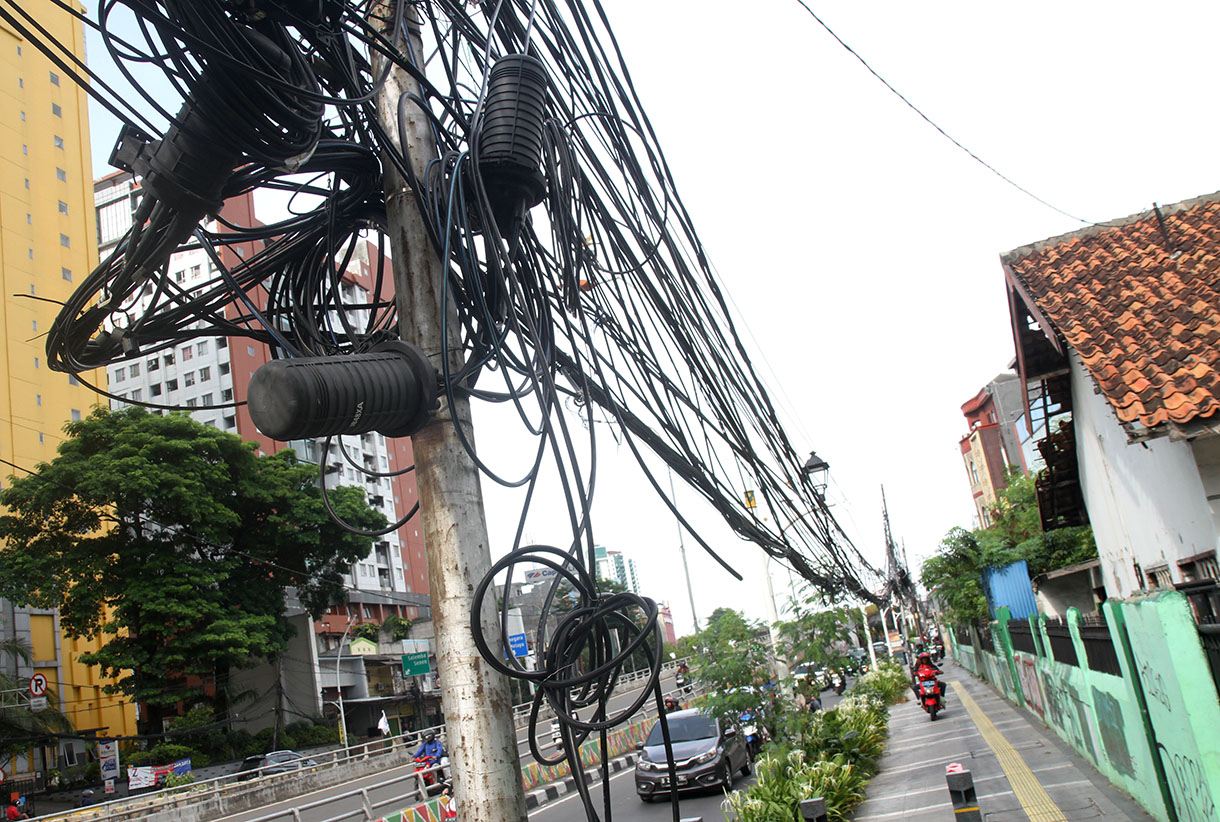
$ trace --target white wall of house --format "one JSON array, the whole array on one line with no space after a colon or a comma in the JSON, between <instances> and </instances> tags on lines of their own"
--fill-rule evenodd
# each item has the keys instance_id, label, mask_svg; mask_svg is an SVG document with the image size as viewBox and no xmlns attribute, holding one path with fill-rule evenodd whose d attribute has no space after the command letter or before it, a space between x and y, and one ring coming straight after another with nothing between
<instances>
[{"instance_id":1,"label":"white wall of house","mask_svg":"<svg viewBox=\"0 0 1220 822\"><path fill-rule=\"evenodd\" d=\"M1159 567L1167 567L1173 582L1183 581L1176 561L1216 549L1218 541L1217 524L1207 498L1191 444L1162 437L1140 444L1131 444L1105 398L1099 392L1075 352L1071 354L1073 414L1083 495L1097 542L1107 592L1110 597L1128 597L1141 590L1134 566L1137 562L1145 575Z\"/></svg>"},{"instance_id":2,"label":"white wall of house","mask_svg":"<svg viewBox=\"0 0 1220 822\"><path fill-rule=\"evenodd\" d=\"M1200 476L1212 514L1213 523L1220 534L1220 436L1209 436L1192 440L1191 444Z\"/></svg>"}]
</instances>

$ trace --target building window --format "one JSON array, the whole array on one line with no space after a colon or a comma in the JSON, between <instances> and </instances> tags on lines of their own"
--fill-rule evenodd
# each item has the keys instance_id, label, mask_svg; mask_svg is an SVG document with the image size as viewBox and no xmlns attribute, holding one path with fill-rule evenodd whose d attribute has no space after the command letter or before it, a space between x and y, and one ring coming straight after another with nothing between
<instances>
[{"instance_id":1,"label":"building window","mask_svg":"<svg viewBox=\"0 0 1220 822\"><path fill-rule=\"evenodd\" d=\"M42 403L42 399L41 394L36 394L35 397L37 406L41 407Z\"/></svg>"},{"instance_id":2,"label":"building window","mask_svg":"<svg viewBox=\"0 0 1220 822\"><path fill-rule=\"evenodd\" d=\"M150 396L160 396L162 393L162 387L160 383L150 385Z\"/></svg>"},{"instance_id":3,"label":"building window","mask_svg":"<svg viewBox=\"0 0 1220 822\"><path fill-rule=\"evenodd\" d=\"M59 213L66 215L69 213L68 204L63 201L58 201L58 209Z\"/></svg>"},{"instance_id":4,"label":"building window","mask_svg":"<svg viewBox=\"0 0 1220 822\"><path fill-rule=\"evenodd\" d=\"M175 364L175 356L172 352L164 355L163 358L165 365L167 366Z\"/></svg>"},{"instance_id":5,"label":"building window","mask_svg":"<svg viewBox=\"0 0 1220 822\"><path fill-rule=\"evenodd\" d=\"M72 374L68 374L68 382L70 386L78 386L82 383Z\"/></svg>"},{"instance_id":6,"label":"building window","mask_svg":"<svg viewBox=\"0 0 1220 822\"><path fill-rule=\"evenodd\" d=\"M27 224L30 225L32 224L32 214L27 212Z\"/></svg>"},{"instance_id":7,"label":"building window","mask_svg":"<svg viewBox=\"0 0 1220 822\"><path fill-rule=\"evenodd\" d=\"M59 149L64 149L64 140L61 136L57 135L53 135L54 146Z\"/></svg>"},{"instance_id":8,"label":"building window","mask_svg":"<svg viewBox=\"0 0 1220 822\"><path fill-rule=\"evenodd\" d=\"M230 415L223 418L223 423L225 428L228 429L235 427L235 415Z\"/></svg>"},{"instance_id":9,"label":"building window","mask_svg":"<svg viewBox=\"0 0 1220 822\"><path fill-rule=\"evenodd\" d=\"M159 370L160 366L160 360L156 357L152 357L146 361L146 370L149 372Z\"/></svg>"},{"instance_id":10,"label":"building window","mask_svg":"<svg viewBox=\"0 0 1220 822\"><path fill-rule=\"evenodd\" d=\"M183 377L183 386L188 387L195 385L195 376L194 372L187 372Z\"/></svg>"},{"instance_id":11,"label":"building window","mask_svg":"<svg viewBox=\"0 0 1220 822\"><path fill-rule=\"evenodd\" d=\"M52 112L54 116L62 118L63 114L61 106L55 103L52 103Z\"/></svg>"},{"instance_id":12,"label":"building window","mask_svg":"<svg viewBox=\"0 0 1220 822\"><path fill-rule=\"evenodd\" d=\"M193 398L186 399L186 407L193 408L197 407L197 399Z\"/></svg>"},{"instance_id":13,"label":"building window","mask_svg":"<svg viewBox=\"0 0 1220 822\"><path fill-rule=\"evenodd\" d=\"M66 235L61 233L59 241L61 246L70 248L70 238Z\"/></svg>"},{"instance_id":14,"label":"building window","mask_svg":"<svg viewBox=\"0 0 1220 822\"><path fill-rule=\"evenodd\" d=\"M20 113L20 120L24 122L25 120L26 122L26 113L23 109Z\"/></svg>"},{"instance_id":15,"label":"building window","mask_svg":"<svg viewBox=\"0 0 1220 822\"><path fill-rule=\"evenodd\" d=\"M227 347L227 338L223 337L217 339L217 345L218 349L223 349Z\"/></svg>"},{"instance_id":16,"label":"building window","mask_svg":"<svg viewBox=\"0 0 1220 822\"><path fill-rule=\"evenodd\" d=\"M40 367L40 360L37 356L34 359L34 365L35 369L39 369Z\"/></svg>"},{"instance_id":17,"label":"building window","mask_svg":"<svg viewBox=\"0 0 1220 822\"><path fill-rule=\"evenodd\" d=\"M34 251L31 247L28 250L28 258L32 260L33 258L34 260Z\"/></svg>"},{"instance_id":18,"label":"building window","mask_svg":"<svg viewBox=\"0 0 1220 822\"><path fill-rule=\"evenodd\" d=\"M193 352L190 346L186 346L181 349L182 359L183 357L184 362L193 359Z\"/></svg>"},{"instance_id":19,"label":"building window","mask_svg":"<svg viewBox=\"0 0 1220 822\"><path fill-rule=\"evenodd\" d=\"M27 178L24 178L24 185L27 190L30 189L30 180L27 176Z\"/></svg>"},{"instance_id":20,"label":"building window","mask_svg":"<svg viewBox=\"0 0 1220 822\"><path fill-rule=\"evenodd\" d=\"M185 270L180 270L175 272L174 273L174 279L176 283L183 283L185 280Z\"/></svg>"},{"instance_id":21,"label":"building window","mask_svg":"<svg viewBox=\"0 0 1220 822\"><path fill-rule=\"evenodd\" d=\"M32 333L37 334L38 329L37 328L37 321L35 320L33 321L32 322Z\"/></svg>"},{"instance_id":22,"label":"building window","mask_svg":"<svg viewBox=\"0 0 1220 822\"><path fill-rule=\"evenodd\" d=\"M22 150L23 155L28 155L28 145L24 144L23 143Z\"/></svg>"},{"instance_id":23,"label":"building window","mask_svg":"<svg viewBox=\"0 0 1220 822\"><path fill-rule=\"evenodd\" d=\"M218 367L219 373L222 376L226 376L230 374L231 368L229 363L220 363Z\"/></svg>"},{"instance_id":24,"label":"building window","mask_svg":"<svg viewBox=\"0 0 1220 822\"><path fill-rule=\"evenodd\" d=\"M224 389L221 394L222 402L231 402L233 398L233 391L230 389Z\"/></svg>"},{"instance_id":25,"label":"building window","mask_svg":"<svg viewBox=\"0 0 1220 822\"><path fill-rule=\"evenodd\" d=\"M201 341L196 345L196 350L199 355L203 355L207 353L208 347L207 341Z\"/></svg>"},{"instance_id":26,"label":"building window","mask_svg":"<svg viewBox=\"0 0 1220 822\"><path fill-rule=\"evenodd\" d=\"M142 389L136 389L132 391L131 398L135 401L141 400L142 393Z\"/></svg>"},{"instance_id":27,"label":"building window","mask_svg":"<svg viewBox=\"0 0 1220 822\"><path fill-rule=\"evenodd\" d=\"M41 444L45 444L44 435L41 431L38 436L39 438L39 443Z\"/></svg>"},{"instance_id":28,"label":"building window","mask_svg":"<svg viewBox=\"0 0 1220 822\"><path fill-rule=\"evenodd\" d=\"M24 79L19 77L18 80L19 88L23 88L24 86Z\"/></svg>"},{"instance_id":29,"label":"building window","mask_svg":"<svg viewBox=\"0 0 1220 822\"><path fill-rule=\"evenodd\" d=\"M247 347L248 355L252 357L255 356L255 351L253 346L249 346Z\"/></svg>"},{"instance_id":30,"label":"building window","mask_svg":"<svg viewBox=\"0 0 1220 822\"><path fill-rule=\"evenodd\" d=\"M129 373L132 378L136 377L140 375L140 367L138 363L133 363L129 369Z\"/></svg>"},{"instance_id":31,"label":"building window","mask_svg":"<svg viewBox=\"0 0 1220 822\"><path fill-rule=\"evenodd\" d=\"M77 409L70 409L70 417L71 421L81 421L82 417L81 411Z\"/></svg>"},{"instance_id":32,"label":"building window","mask_svg":"<svg viewBox=\"0 0 1220 822\"><path fill-rule=\"evenodd\" d=\"M178 390L178 383L176 379L170 379L166 381L165 386L167 391L174 391Z\"/></svg>"},{"instance_id":33,"label":"building window","mask_svg":"<svg viewBox=\"0 0 1220 822\"><path fill-rule=\"evenodd\" d=\"M71 282L73 278L72 273L70 269L66 267L61 267L61 275L62 279L66 281Z\"/></svg>"},{"instance_id":34,"label":"building window","mask_svg":"<svg viewBox=\"0 0 1220 822\"><path fill-rule=\"evenodd\" d=\"M199 370L199 378L200 382L206 381L210 380L210 367L204 367Z\"/></svg>"},{"instance_id":35,"label":"building window","mask_svg":"<svg viewBox=\"0 0 1220 822\"><path fill-rule=\"evenodd\" d=\"M66 171L61 168L57 168L56 171L57 180L62 182L66 182Z\"/></svg>"},{"instance_id":36,"label":"building window","mask_svg":"<svg viewBox=\"0 0 1220 822\"><path fill-rule=\"evenodd\" d=\"M120 368L115 370L112 376L112 381L116 383L124 381L126 374L125 369Z\"/></svg>"},{"instance_id":37,"label":"building window","mask_svg":"<svg viewBox=\"0 0 1220 822\"><path fill-rule=\"evenodd\" d=\"M204 393L201 398L201 404L205 406L210 406L213 402L213 394L209 393Z\"/></svg>"},{"instance_id":38,"label":"building window","mask_svg":"<svg viewBox=\"0 0 1220 822\"><path fill-rule=\"evenodd\" d=\"M56 86L60 86L60 79L58 75L54 72L49 72L49 78L52 85Z\"/></svg>"}]
</instances>

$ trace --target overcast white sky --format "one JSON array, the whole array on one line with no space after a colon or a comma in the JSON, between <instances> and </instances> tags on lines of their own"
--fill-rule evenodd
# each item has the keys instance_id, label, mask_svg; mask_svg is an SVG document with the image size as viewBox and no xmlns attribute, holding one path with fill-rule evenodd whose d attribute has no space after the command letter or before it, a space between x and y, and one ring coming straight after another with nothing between
<instances>
[{"instance_id":1,"label":"overcast white sky","mask_svg":"<svg viewBox=\"0 0 1220 822\"><path fill-rule=\"evenodd\" d=\"M606 7L636 85L700 235L739 314L739 328L785 416L792 441L830 461L832 510L865 553L881 563L880 486L885 486L893 528L916 568L952 526L972 526L973 508L957 444L966 427L959 408L1014 358L998 254L1082 226L1008 186L940 135L879 83L794 0L770 0L744 5L691 0L607 0ZM1220 6L1214 3L1040 2L1021 3L841 1L810 5L859 54L942 128L1012 179L1065 211L1091 221L1104 221L1220 189L1217 168L1214 39L1220 28ZM631 555L640 570L643 593L672 602L680 633L690 632L691 620L677 555L677 528L623 456L603 463L595 517L597 541ZM712 524L707 533L748 578L738 584L687 541L700 617L723 605L764 617L759 553ZM515 507L504 494L488 490L493 554L507 549L515 522ZM112 121L96 120L93 142L99 177L116 132ZM495 458L503 434L492 423L479 430L479 445ZM561 540L563 523L532 523L528 532L540 541Z\"/></svg>"}]
</instances>

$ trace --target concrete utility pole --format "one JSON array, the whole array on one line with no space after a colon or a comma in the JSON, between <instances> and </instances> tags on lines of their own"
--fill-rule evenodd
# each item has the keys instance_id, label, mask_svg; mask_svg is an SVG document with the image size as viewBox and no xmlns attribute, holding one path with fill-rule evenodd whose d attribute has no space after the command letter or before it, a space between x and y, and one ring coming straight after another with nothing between
<instances>
[{"instance_id":1,"label":"concrete utility pole","mask_svg":"<svg viewBox=\"0 0 1220 822\"><path fill-rule=\"evenodd\" d=\"M492 566L478 472L455 433L455 424L471 432L470 401L459 396L412 438L420 500L420 519L425 543L449 756L453 765L455 794L464 817L485 822L525 822L526 816L508 678L492 669L479 653L469 629L476 585ZM441 326L445 269L430 243L413 194L389 161L384 166L389 239L394 259L394 276L401 337L424 351L438 367L444 344ZM392 69L376 99L377 119L396 144L405 146L415 177L423 180L427 163L435 157L429 121L414 102L406 105L406 134L400 137L397 120L398 99L405 93L421 95L419 85L404 71ZM392 1L373 5L369 22L404 54L424 55L416 5L401 10L405 31L389 31L396 11ZM451 371L461 367L457 318L450 304L448 323ZM499 637L495 616L495 597L488 597L478 618L486 637ZM385 62L374 50L373 75L379 76Z\"/></svg>"},{"instance_id":2,"label":"concrete utility pole","mask_svg":"<svg viewBox=\"0 0 1220 822\"><path fill-rule=\"evenodd\" d=\"M762 569L766 585L767 596L768 628L770 638L772 645L772 654L775 661L776 676L785 695L790 695L791 688L788 682L789 670L787 663L780 652L777 632L775 627L779 620L774 598L773 584L770 572L770 555L762 552Z\"/></svg>"},{"instance_id":3,"label":"concrete utility pole","mask_svg":"<svg viewBox=\"0 0 1220 822\"><path fill-rule=\"evenodd\" d=\"M859 607L863 620L866 645L869 655L871 663L870 670L875 670L877 665L876 654L868 621L868 613L865 605L862 602Z\"/></svg>"}]
</instances>

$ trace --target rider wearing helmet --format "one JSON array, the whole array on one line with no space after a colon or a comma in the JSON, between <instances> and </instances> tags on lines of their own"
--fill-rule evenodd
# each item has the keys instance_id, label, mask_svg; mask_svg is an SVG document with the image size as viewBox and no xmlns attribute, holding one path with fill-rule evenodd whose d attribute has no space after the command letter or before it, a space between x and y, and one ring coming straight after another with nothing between
<instances>
[{"instance_id":1,"label":"rider wearing helmet","mask_svg":"<svg viewBox=\"0 0 1220 822\"><path fill-rule=\"evenodd\" d=\"M444 751L442 743L437 739L434 733L430 732L425 735L424 740L420 747L415 754L415 758L426 758L433 764L438 764L444 755Z\"/></svg>"},{"instance_id":2,"label":"rider wearing helmet","mask_svg":"<svg viewBox=\"0 0 1220 822\"><path fill-rule=\"evenodd\" d=\"M912 687L917 690L919 681L934 679L945 672L933 664L930 653L922 650L918 655L914 669ZM942 699L945 695L946 689L945 683L937 682Z\"/></svg>"}]
</instances>

